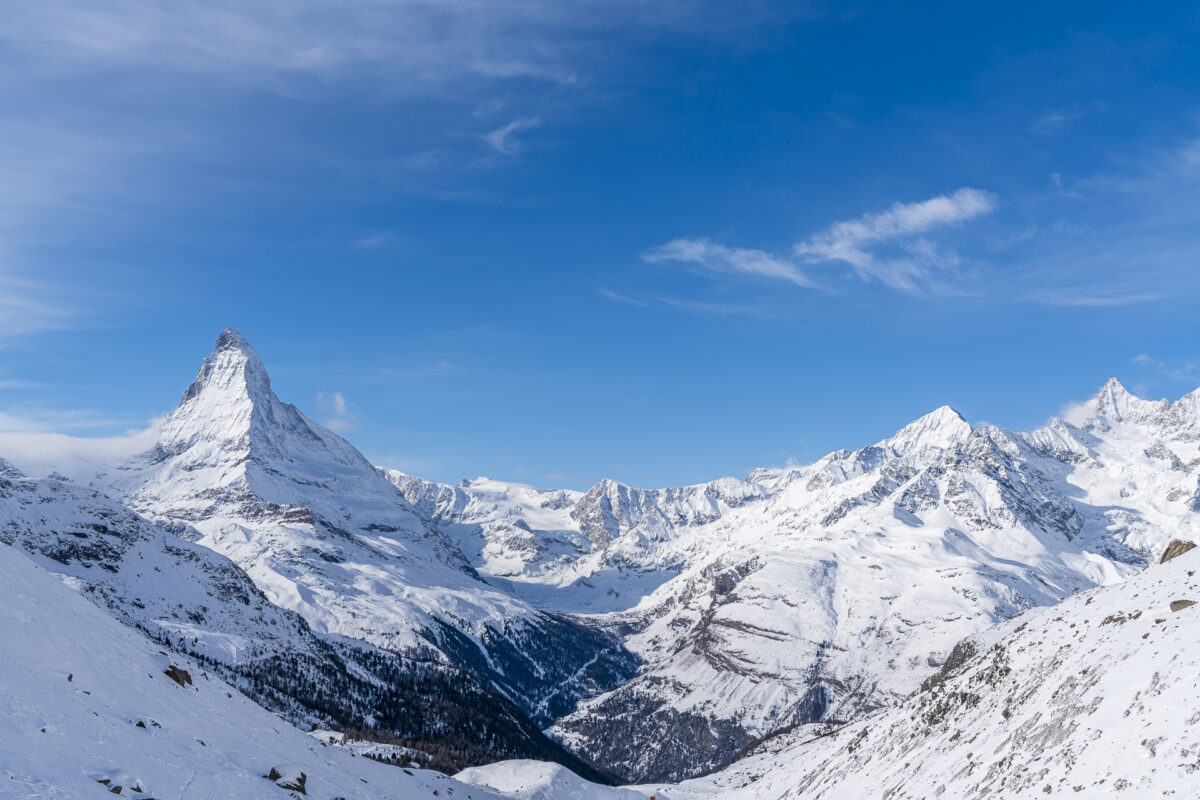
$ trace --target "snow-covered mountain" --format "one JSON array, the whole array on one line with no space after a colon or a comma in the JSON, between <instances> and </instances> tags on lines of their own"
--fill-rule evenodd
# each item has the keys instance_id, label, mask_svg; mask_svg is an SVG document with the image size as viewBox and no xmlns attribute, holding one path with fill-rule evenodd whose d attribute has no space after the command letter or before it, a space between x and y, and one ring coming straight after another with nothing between
<instances>
[{"instance_id":1,"label":"snow-covered mountain","mask_svg":"<svg viewBox=\"0 0 1200 800\"><path fill-rule=\"evenodd\" d=\"M586 493L549 491L480 479L449 488L390 471L387 476L451 539L484 576L546 610L588 614L594 622L622 635L647 664L636 679L583 705L555 724L555 733L580 753L635 780L676 779L711 768L751 742L783 727L814 720L849 719L904 697L941 663L959 639L1031 606L1049 605L1084 588L1114 582L1135 572L1172 537L1196 538L1200 458L1200 392L1174 403L1141 401L1111 380L1072 423L1058 418L1033 433L1015 433L987 425L974 429L950 408L941 408L869 448L833 453L808 466L756 471L743 481L730 478L680 489L642 490L605 480Z\"/></svg>"},{"instance_id":2,"label":"snow-covered mountain","mask_svg":"<svg viewBox=\"0 0 1200 800\"><path fill-rule=\"evenodd\" d=\"M523 759L470 769L454 777L381 764L327 743L325 733L305 734L254 703L200 662L162 651L157 643L121 624L80 594L81 582L53 575L10 546L0 548L0 582L6 593L0 608L0 638L5 644L5 667L0 672L0 716L7 724L0 745L0 794L17 798L76 798L114 792L133 797L184 796L398 798L447 797L520 800L628 800L653 794L663 800L817 800L949 797L1195 796L1200 790L1200 715L1195 701L1200 684L1200 549L1170 548L1171 559L1115 585L1086 591L1050 608L1035 608L960 642L947 664L900 704L831 731L805 726L770 738L728 769L680 784L614 788L587 782L556 765Z\"/></svg>"},{"instance_id":3,"label":"snow-covered mountain","mask_svg":"<svg viewBox=\"0 0 1200 800\"><path fill-rule=\"evenodd\" d=\"M969 424L951 408L938 409L870 447L834 452L810 465L764 470L694 486L646 491L606 479L585 492L542 489L481 478L450 487L373 466L348 443L277 398L255 350L235 331L226 330L175 410L160 425L155 446L135 456L63 465L75 483L106 493L178 536L224 555L247 573L269 603L300 615L316 638L467 671L599 768L632 780L676 780L708 771L764 737L798 724L853 719L902 700L944 662L956 642L1014 614L1134 575L1172 538L1200 539L1200 390L1174 403L1141 401L1112 380L1088 405L1029 434Z\"/></svg>"},{"instance_id":4,"label":"snow-covered mountain","mask_svg":"<svg viewBox=\"0 0 1200 800\"><path fill-rule=\"evenodd\" d=\"M273 394L266 369L255 351L237 331L225 330L176 409L161 422L157 443L148 452L75 476L119 498L137 512L225 556L244 570L273 603L298 613L319 633L349 637L414 658L436 657L467 670L518 705L539 725L547 725L583 698L614 687L630 677L638 662L614 637L561 615L550 614L482 580L454 542L413 509L402 493L346 441L314 422Z\"/></svg>"},{"instance_id":5,"label":"snow-covered mountain","mask_svg":"<svg viewBox=\"0 0 1200 800\"><path fill-rule=\"evenodd\" d=\"M1034 609L961 642L949 667L900 705L814 740L793 733L709 783L729 800L880 798L907 800L932 797L991 798L1200 796L1200 604L1200 551L1192 551L1166 564L1154 566L1120 584L1083 592L1052 608Z\"/></svg>"},{"instance_id":6,"label":"snow-covered mountain","mask_svg":"<svg viewBox=\"0 0 1200 800\"><path fill-rule=\"evenodd\" d=\"M921 800L927 798L1200 797L1200 549L1177 548L1168 563L1156 564L1123 582L1082 592L1053 607L1031 609L959 642L946 665L902 702L841 727L803 725L768 739L727 769L679 784L613 788L586 783L554 765L527 761L507 762L466 770L457 777L473 785L505 792L525 800L550 800L562 797L615 800L654 795L661 800Z\"/></svg>"},{"instance_id":7,"label":"snow-covered mountain","mask_svg":"<svg viewBox=\"0 0 1200 800\"><path fill-rule=\"evenodd\" d=\"M405 746L410 760L448 770L501 758L523 757L558 760L586 773L587 769L537 728L517 706L481 686L471 674L434 659L399 655L358 640L315 633L300 615L273 605L240 568L221 555L165 531L97 491L59 478L27 479L10 465L0 465L0 543L21 551L128 626L136 628L162 648L189 656L217 675L237 684L243 693L297 725L355 730Z\"/></svg>"}]
</instances>

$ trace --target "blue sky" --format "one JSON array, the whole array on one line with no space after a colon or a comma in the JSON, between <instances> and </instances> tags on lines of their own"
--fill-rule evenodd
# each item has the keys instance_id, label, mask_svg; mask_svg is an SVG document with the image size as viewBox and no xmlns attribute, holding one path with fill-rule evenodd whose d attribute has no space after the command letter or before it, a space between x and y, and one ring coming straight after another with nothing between
<instances>
[{"instance_id":1,"label":"blue sky","mask_svg":"<svg viewBox=\"0 0 1200 800\"><path fill-rule=\"evenodd\" d=\"M547 2L491 3L478 0L283 3L276 0L81 3L48 0L7 10L0 53L0 428L105 437L141 428L173 407L222 327L234 325L257 346L282 397L338 429L377 462L447 481L483 474L544 485L584 486L606 475L644 486L692 482L866 444L943 403L972 420L1028 429L1115 375L1142 395L1176 397L1200 385L1200 56L1200 15L1193 4L932 4Z\"/></svg>"}]
</instances>

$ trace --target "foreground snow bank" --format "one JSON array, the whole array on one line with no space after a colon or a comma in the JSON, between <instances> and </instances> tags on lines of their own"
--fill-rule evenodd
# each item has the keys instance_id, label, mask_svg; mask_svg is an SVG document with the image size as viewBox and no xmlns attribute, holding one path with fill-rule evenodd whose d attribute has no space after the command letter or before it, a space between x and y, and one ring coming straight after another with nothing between
<instances>
[{"instance_id":1,"label":"foreground snow bank","mask_svg":"<svg viewBox=\"0 0 1200 800\"><path fill-rule=\"evenodd\" d=\"M480 767L470 768L457 774L454 778L465 783L496 790L515 800L648 800L652 795L658 800L670 800L670 796L661 790L621 788L602 786L585 780L558 764L527 760L511 760Z\"/></svg>"},{"instance_id":2,"label":"foreground snow bank","mask_svg":"<svg viewBox=\"0 0 1200 800\"><path fill-rule=\"evenodd\" d=\"M496 795L432 772L404 771L321 744L186 660L170 656L132 629L125 627L12 547L0 546L0 634L4 662L0 672L0 796L18 798L95 798L119 786L123 797L284 799L299 788L314 798L430 798L435 794L479 800Z\"/></svg>"}]
</instances>

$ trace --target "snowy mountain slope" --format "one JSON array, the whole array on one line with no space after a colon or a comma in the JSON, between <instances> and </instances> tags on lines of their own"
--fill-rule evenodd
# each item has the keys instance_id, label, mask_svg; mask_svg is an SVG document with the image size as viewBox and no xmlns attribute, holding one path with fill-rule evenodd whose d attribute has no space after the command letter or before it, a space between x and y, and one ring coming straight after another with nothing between
<instances>
[{"instance_id":1,"label":"snowy mountain slope","mask_svg":"<svg viewBox=\"0 0 1200 800\"><path fill-rule=\"evenodd\" d=\"M481 580L455 544L413 509L401 492L346 442L277 398L258 354L235 330L225 330L176 409L161 421L156 445L146 453L105 464L94 459L78 479L120 498L132 509L225 556L243 569L274 604L297 612L319 633L359 639L383 649L418 658L437 657L468 671L515 703L541 727L575 706L579 699L617 686L633 672L638 662L614 637L559 614L548 613Z\"/></svg>"},{"instance_id":2,"label":"snowy mountain slope","mask_svg":"<svg viewBox=\"0 0 1200 800\"><path fill-rule=\"evenodd\" d=\"M483 800L497 795L432 772L407 772L321 744L256 704L191 660L164 655L157 645L119 623L12 547L0 547L0 583L6 590L0 609L0 641L4 641L4 667L0 672L0 719L4 719L4 735L0 737L0 796L16 798L74 798L110 796L111 791L133 797L232 797L273 799L300 796L284 787L302 785L304 795L316 798L425 798L452 796Z\"/></svg>"},{"instance_id":3,"label":"snowy mountain slope","mask_svg":"<svg viewBox=\"0 0 1200 800\"><path fill-rule=\"evenodd\" d=\"M1060 419L1025 435L985 425L973 430L953 409L941 408L870 448L833 453L809 466L753 472L745 482L732 479L674 490L637 490L606 480L586 493L547 492L483 479L448 488L391 472L387 476L472 559L480 573L547 609L596 612L595 621L623 634L648 665L637 678L558 721L554 732L573 748L632 779L678 779L712 767L752 741L784 726L819 719L847 719L904 697L965 636L1031 606L1052 604L1076 591L1131 575L1172 536L1196 537L1200 425L1195 393L1174 404L1138 400L1112 380L1092 402L1077 426Z\"/></svg>"},{"instance_id":4,"label":"snowy mountain slope","mask_svg":"<svg viewBox=\"0 0 1200 800\"><path fill-rule=\"evenodd\" d=\"M671 788L671 798L739 800L811 800L948 797L961 798L1107 797L1200 797L1200 604L1200 571L1200 550L1193 550L1115 584L1078 594L1053 607L1032 609L959 644L953 664L902 703L815 739L801 730L767 741L755 753L722 772Z\"/></svg>"},{"instance_id":5,"label":"snowy mountain slope","mask_svg":"<svg viewBox=\"0 0 1200 800\"><path fill-rule=\"evenodd\" d=\"M0 480L0 542L19 548L43 567L69 577L77 588L126 624L139 627L153 637L186 639L198 655L231 664L243 663L289 651L311 655L317 645L302 619L271 604L236 565L204 548L180 540L97 491L56 478L29 480L10 469Z\"/></svg>"},{"instance_id":6,"label":"snowy mountain slope","mask_svg":"<svg viewBox=\"0 0 1200 800\"><path fill-rule=\"evenodd\" d=\"M447 769L519 756L559 760L585 772L585 768L549 739L514 705L481 687L471 675L436 661L403 657L354 640L316 635L298 614L273 606L238 566L204 547L178 539L92 489L55 478L28 480L9 466L0 480L0 542L20 549L45 568L63 576L84 595L128 625L135 627L165 648L190 654L215 673L238 684L247 695L300 726L333 725L404 743L413 753L411 760Z\"/></svg>"},{"instance_id":7,"label":"snowy mountain slope","mask_svg":"<svg viewBox=\"0 0 1200 800\"><path fill-rule=\"evenodd\" d=\"M1156 564L1118 584L1088 590L1051 607L1034 608L961 641L948 663L901 703L844 726L804 725L769 738L726 770L674 785L613 788L562 780L562 788L548 789L561 775L558 767L531 762L504 762L463 771L461 780L535 800L572 796L611 800L654 795L664 800L898 800L935 797L980 798L1200 796L1200 549L1184 550L1165 564Z\"/></svg>"}]
</instances>

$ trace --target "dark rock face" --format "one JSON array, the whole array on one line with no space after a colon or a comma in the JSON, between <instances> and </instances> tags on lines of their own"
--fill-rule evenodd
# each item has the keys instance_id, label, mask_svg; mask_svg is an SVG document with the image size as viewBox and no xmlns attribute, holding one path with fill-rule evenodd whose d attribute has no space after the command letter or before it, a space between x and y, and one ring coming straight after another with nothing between
<instances>
[{"instance_id":1,"label":"dark rock face","mask_svg":"<svg viewBox=\"0 0 1200 800\"><path fill-rule=\"evenodd\" d=\"M1174 539L1168 545L1161 558L1160 563L1165 563L1195 548L1196 544L1192 542Z\"/></svg>"},{"instance_id":2,"label":"dark rock face","mask_svg":"<svg viewBox=\"0 0 1200 800\"><path fill-rule=\"evenodd\" d=\"M306 785L307 777L306 773L301 772L295 780L278 782L279 787L286 790L297 791L302 795L306 795Z\"/></svg>"},{"instance_id":3,"label":"dark rock face","mask_svg":"<svg viewBox=\"0 0 1200 800\"><path fill-rule=\"evenodd\" d=\"M922 682L921 691L927 691L953 677L963 669L978 652L977 645L970 639L965 639L956 644L938 671Z\"/></svg>"},{"instance_id":4,"label":"dark rock face","mask_svg":"<svg viewBox=\"0 0 1200 800\"><path fill-rule=\"evenodd\" d=\"M192 678L189 672L175 665L171 665L162 673L182 687L188 686L192 684Z\"/></svg>"}]
</instances>

